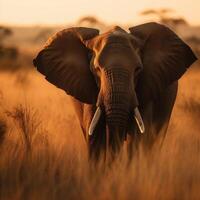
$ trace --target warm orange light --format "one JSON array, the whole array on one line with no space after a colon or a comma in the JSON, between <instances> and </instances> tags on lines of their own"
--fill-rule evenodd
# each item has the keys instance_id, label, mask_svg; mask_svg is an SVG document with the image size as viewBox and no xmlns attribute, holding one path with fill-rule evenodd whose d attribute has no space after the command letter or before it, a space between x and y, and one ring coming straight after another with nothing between
<instances>
[{"instance_id":1,"label":"warm orange light","mask_svg":"<svg viewBox=\"0 0 200 200\"><path fill-rule=\"evenodd\" d=\"M144 19L139 14L142 10L153 8L153 9L164 8L170 8L174 10L177 16L184 17L192 24L200 24L200 0L170 0L166 1L158 0L143 0L139 1L125 0L120 0L112 1L102 0L100 1L96 0L90 1L92 0L58 0L60 1L54 0L42 0L20 0L16 1L10 0L0 0L0 23L19 24L60 24L73 23L83 16L88 15L94 15L98 17L104 21L111 23L141 23Z\"/></svg>"}]
</instances>

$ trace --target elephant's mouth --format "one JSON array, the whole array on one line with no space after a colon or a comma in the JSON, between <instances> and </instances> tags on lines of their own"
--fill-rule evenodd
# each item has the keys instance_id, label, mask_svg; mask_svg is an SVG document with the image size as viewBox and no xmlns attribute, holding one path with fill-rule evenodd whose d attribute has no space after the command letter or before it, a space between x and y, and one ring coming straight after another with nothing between
<instances>
[{"instance_id":1,"label":"elephant's mouth","mask_svg":"<svg viewBox=\"0 0 200 200\"><path fill-rule=\"evenodd\" d=\"M101 110L100 106L98 106L94 115L91 122L89 129L89 135L91 136L93 134L96 127L99 121L102 114L102 110ZM134 118L138 128L139 132L139 133L143 134L145 132L145 128L144 123L139 110L137 106L134 110Z\"/></svg>"}]
</instances>

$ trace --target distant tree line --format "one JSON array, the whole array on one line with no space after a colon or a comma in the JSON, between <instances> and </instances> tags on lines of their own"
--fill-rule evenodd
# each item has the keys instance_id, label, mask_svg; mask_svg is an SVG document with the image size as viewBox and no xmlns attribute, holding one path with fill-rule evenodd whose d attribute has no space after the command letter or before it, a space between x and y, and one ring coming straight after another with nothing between
<instances>
[{"instance_id":1,"label":"distant tree line","mask_svg":"<svg viewBox=\"0 0 200 200\"><path fill-rule=\"evenodd\" d=\"M11 29L3 26L0 26L0 59L5 58L12 59L16 59L18 55L18 51L16 47L8 47L5 45L4 44L4 40L8 37L12 35L13 33Z\"/></svg>"}]
</instances>

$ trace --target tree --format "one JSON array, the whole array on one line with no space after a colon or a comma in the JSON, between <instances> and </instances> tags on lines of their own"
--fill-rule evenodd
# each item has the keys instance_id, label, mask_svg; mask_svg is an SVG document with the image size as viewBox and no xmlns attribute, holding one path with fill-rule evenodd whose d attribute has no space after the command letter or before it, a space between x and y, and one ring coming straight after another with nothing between
<instances>
[{"instance_id":1,"label":"tree","mask_svg":"<svg viewBox=\"0 0 200 200\"><path fill-rule=\"evenodd\" d=\"M95 17L93 16L86 16L81 18L80 18L77 23L79 26L84 26L98 28L103 29L105 28L105 24Z\"/></svg>"},{"instance_id":2,"label":"tree","mask_svg":"<svg viewBox=\"0 0 200 200\"><path fill-rule=\"evenodd\" d=\"M13 60L17 58L18 54L18 52L17 48L13 47L6 47L3 43L5 39L6 38L12 35L13 33L11 29L3 26L0 26L0 59L3 58L13 59Z\"/></svg>"},{"instance_id":3,"label":"tree","mask_svg":"<svg viewBox=\"0 0 200 200\"><path fill-rule=\"evenodd\" d=\"M186 25L187 27L188 23L184 18L180 17L174 17L170 16L174 11L171 9L163 8L165 9L160 9L156 10L152 9L148 9L144 11L143 10L140 14L144 16L148 16L151 15L156 17L160 23L164 24L168 26L170 26L170 27L175 29L177 26L182 25Z\"/></svg>"},{"instance_id":4,"label":"tree","mask_svg":"<svg viewBox=\"0 0 200 200\"><path fill-rule=\"evenodd\" d=\"M0 46L4 45L2 44L5 38L13 34L12 30L3 26L0 26Z\"/></svg>"}]
</instances>

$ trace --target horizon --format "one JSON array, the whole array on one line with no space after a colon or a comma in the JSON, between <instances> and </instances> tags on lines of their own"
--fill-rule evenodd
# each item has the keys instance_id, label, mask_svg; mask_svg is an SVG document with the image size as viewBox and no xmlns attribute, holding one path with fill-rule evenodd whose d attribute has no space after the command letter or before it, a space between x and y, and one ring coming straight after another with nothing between
<instances>
[{"instance_id":1,"label":"horizon","mask_svg":"<svg viewBox=\"0 0 200 200\"><path fill-rule=\"evenodd\" d=\"M144 0L136 4L130 0L119 0L114 3L108 2L106 0L89 2L91 0L85 0L84 3L79 0L74 0L73 2L69 2L64 0L54 1L56 0L44 0L41 2L38 0L31 1L21 0L14 2L11 0L1 0L0 5L0 23L2 24L16 26L61 26L67 24L72 24L77 22L81 17L88 16L93 16L103 22L107 24L138 24L147 21L151 20L155 20L155 18L150 16L141 16L140 13L147 9L156 9L154 10L165 8L173 10L170 16L173 16L183 18L191 25L195 26L200 24L200 14L199 10L200 6L200 2L198 0L194 0L192 6L190 0L170 0L165 2L158 0ZM110 12L113 10L120 10L120 12Z\"/></svg>"}]
</instances>

